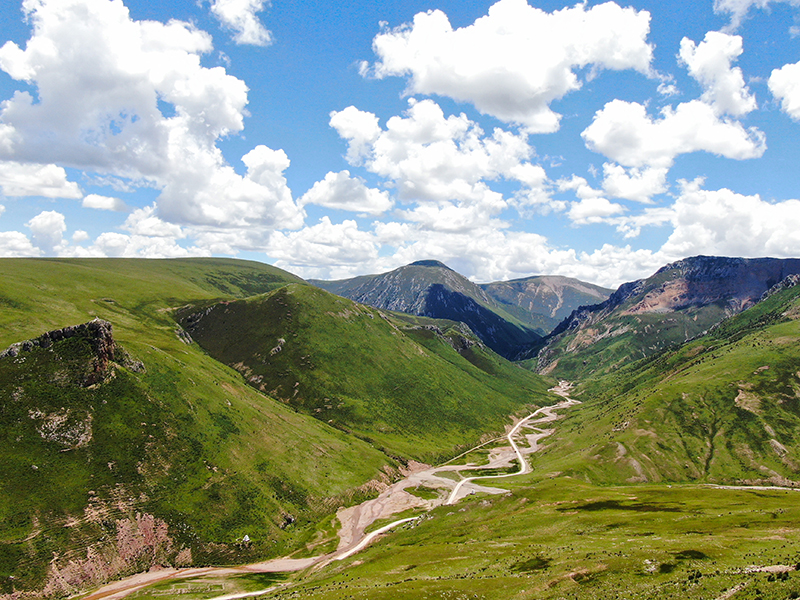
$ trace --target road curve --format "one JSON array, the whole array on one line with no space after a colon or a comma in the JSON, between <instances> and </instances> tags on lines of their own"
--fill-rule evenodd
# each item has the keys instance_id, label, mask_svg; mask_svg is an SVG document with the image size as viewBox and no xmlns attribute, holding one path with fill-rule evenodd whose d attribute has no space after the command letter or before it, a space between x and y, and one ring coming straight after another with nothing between
<instances>
[{"instance_id":1,"label":"road curve","mask_svg":"<svg viewBox=\"0 0 800 600\"><path fill-rule=\"evenodd\" d=\"M451 492L445 503L447 505L454 504L458 499L463 486L473 481L480 479L495 479L512 477L524 474L530 471L530 467L513 438L522 427L531 424L531 420L540 414L546 415L546 420L555 420L556 417L555 410L566 408L580 403L569 398L564 394L559 394L565 397L565 400L554 405L540 408L526 417L520 420L511 430L506 437L515 453L519 462L520 466L517 472L500 475L477 476L466 478L458 482Z\"/></svg>"}]
</instances>

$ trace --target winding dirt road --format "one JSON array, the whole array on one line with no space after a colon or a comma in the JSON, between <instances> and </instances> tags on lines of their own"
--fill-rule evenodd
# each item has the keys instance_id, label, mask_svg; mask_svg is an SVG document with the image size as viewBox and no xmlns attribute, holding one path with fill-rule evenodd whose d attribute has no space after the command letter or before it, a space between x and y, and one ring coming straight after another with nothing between
<instances>
[{"instance_id":1,"label":"winding dirt road","mask_svg":"<svg viewBox=\"0 0 800 600\"><path fill-rule=\"evenodd\" d=\"M554 429L542 429L535 426L554 421L559 418L558 411L580 403L568 397L570 384L563 382L549 391L563 397L563 401L551 406L541 408L515 423L506 435L509 446L493 448L490 452L488 465L447 464L436 467L413 463L407 476L386 489L376 498L338 512L337 516L342 524L339 534L340 541L334 553L303 559L281 558L239 567L215 568L162 569L139 574L107 585L87 596L83 600L119 600L156 582L172 579L182 579L209 575L220 576L247 573L266 573L300 571L311 567L319 568L336 560L343 560L360 551L382 534L401 525L417 520L420 516L401 519L390 523L368 534L364 531L375 522L415 507L427 511L441 505L452 505L465 496L478 492L503 495L508 490L476 484L476 480L506 478L528 473L531 469L524 456L539 450L538 442L553 433ZM450 478L447 474L468 470L500 469L509 467L516 460L519 464L519 471L500 475L476 476L457 480ZM422 499L404 490L420 486L440 490L441 494L436 499ZM258 592L222 596L212 600L230 600L266 594L283 586L277 586ZM528 448L520 448L514 438L526 427L536 432L525 434ZM473 448L454 460L486 445L486 443Z\"/></svg>"}]
</instances>

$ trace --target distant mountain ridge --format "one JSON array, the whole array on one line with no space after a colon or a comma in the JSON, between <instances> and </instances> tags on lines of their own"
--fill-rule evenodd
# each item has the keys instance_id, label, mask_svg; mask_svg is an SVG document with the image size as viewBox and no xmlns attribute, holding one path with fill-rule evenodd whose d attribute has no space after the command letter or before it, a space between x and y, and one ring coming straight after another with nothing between
<instances>
[{"instance_id":1,"label":"distant mountain ridge","mask_svg":"<svg viewBox=\"0 0 800 600\"><path fill-rule=\"evenodd\" d=\"M509 281L476 285L438 260L421 260L383 274L361 276L350 279L334 281L310 280L312 284L349 299L378 308L429 317L456 320L466 323L485 344L504 357L514 359L534 345L576 307L606 299L613 291L573 279L556 276L537 276Z\"/></svg>"},{"instance_id":2,"label":"distant mountain ridge","mask_svg":"<svg viewBox=\"0 0 800 600\"><path fill-rule=\"evenodd\" d=\"M434 318L456 320L467 324L484 343L501 356L512 359L520 352L541 339L541 334L506 311L481 288L439 261L422 260L383 274L362 276L351 279L335 281L309 280L312 284L325 290L372 307Z\"/></svg>"},{"instance_id":3,"label":"distant mountain ridge","mask_svg":"<svg viewBox=\"0 0 800 600\"><path fill-rule=\"evenodd\" d=\"M567 277L547 275L542 275L506 281L483 284L479 285L491 297L509 312L536 327L548 333L580 306L589 305L604 301L612 294L613 290Z\"/></svg>"},{"instance_id":4,"label":"distant mountain ridge","mask_svg":"<svg viewBox=\"0 0 800 600\"><path fill-rule=\"evenodd\" d=\"M668 264L647 278L623 284L602 303L579 307L550 333L546 345L538 354L540 372L557 372L564 376L584 376L598 369L605 371L634 359L648 356L665 348L697 337L724 319L737 314L757 303L766 292L789 276L800 273L800 259L740 258L695 256Z\"/></svg>"}]
</instances>

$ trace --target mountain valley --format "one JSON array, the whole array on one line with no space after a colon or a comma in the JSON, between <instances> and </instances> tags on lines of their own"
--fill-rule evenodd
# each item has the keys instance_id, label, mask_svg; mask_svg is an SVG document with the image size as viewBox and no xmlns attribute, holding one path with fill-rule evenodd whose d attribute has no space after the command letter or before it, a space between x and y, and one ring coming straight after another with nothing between
<instances>
[{"instance_id":1,"label":"mountain valley","mask_svg":"<svg viewBox=\"0 0 800 600\"><path fill-rule=\"evenodd\" d=\"M422 261L386 274L312 285L275 267L238 260L1 259L0 295L0 414L0 598L75 597L113 580L152 570L152 583L90 598L401 598L800 598L800 526L800 260L693 257L666 266L649 278L608 290L566 278L543 276L477 286L436 261ZM358 540L345 538L346 518L393 487L415 501L379 513L361 525L358 536L385 529L370 545L348 555ZM562 402L564 393L576 400L553 421L522 421L537 409ZM450 492L477 476L476 486L449 502Z\"/></svg>"}]
</instances>

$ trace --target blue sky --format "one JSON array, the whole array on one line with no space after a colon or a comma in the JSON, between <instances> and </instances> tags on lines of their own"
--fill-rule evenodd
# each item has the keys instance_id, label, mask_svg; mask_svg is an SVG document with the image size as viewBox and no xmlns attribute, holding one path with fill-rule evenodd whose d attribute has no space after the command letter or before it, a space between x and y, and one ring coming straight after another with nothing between
<instances>
[{"instance_id":1,"label":"blue sky","mask_svg":"<svg viewBox=\"0 0 800 600\"><path fill-rule=\"evenodd\" d=\"M144 2L140 0L28 0L0 5L0 256L232 256L269 262L305 277L336 278L385 271L418 259L438 258L478 282L558 273L609 286L648 275L667 262L695 254L800 257L800 0L720 0L704 2L472 2L404 0L396 3L226 0Z\"/></svg>"}]
</instances>

